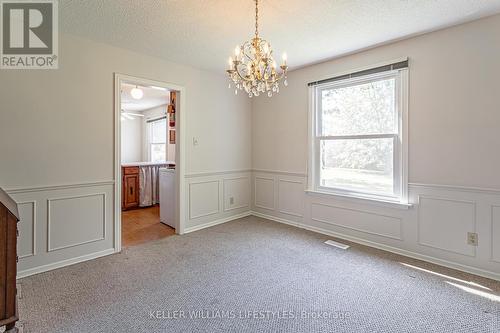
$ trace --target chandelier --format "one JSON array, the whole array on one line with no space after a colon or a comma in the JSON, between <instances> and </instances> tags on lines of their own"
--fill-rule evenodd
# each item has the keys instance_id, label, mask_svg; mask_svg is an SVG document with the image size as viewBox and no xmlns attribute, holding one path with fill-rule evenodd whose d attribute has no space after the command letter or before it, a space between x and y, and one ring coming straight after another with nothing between
<instances>
[{"instance_id":1,"label":"chandelier","mask_svg":"<svg viewBox=\"0 0 500 333\"><path fill-rule=\"evenodd\" d=\"M235 87L235 95L240 90L244 90L250 98L254 96L259 96L260 93L266 93L270 98L275 93L279 92L280 81L283 80L284 87L288 85L287 78L287 70L288 70L286 53L283 54L283 63L278 67L282 70L278 70L276 62L273 57L273 52L270 43L260 37L258 31L258 0L255 0L255 36L250 40L241 45L236 46L234 56L229 58L229 68L226 72L233 83ZM228 87L231 88L231 82Z\"/></svg>"}]
</instances>

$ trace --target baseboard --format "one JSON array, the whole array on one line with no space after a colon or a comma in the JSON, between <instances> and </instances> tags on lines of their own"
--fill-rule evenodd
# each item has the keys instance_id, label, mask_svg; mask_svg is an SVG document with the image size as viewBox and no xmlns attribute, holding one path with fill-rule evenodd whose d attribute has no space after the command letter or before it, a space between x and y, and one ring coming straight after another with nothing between
<instances>
[{"instance_id":1,"label":"baseboard","mask_svg":"<svg viewBox=\"0 0 500 333\"><path fill-rule=\"evenodd\" d=\"M356 237L320 228L309 226L302 223L292 221L258 212L252 211L251 214L255 216L282 223L307 230L330 236L346 240L355 243L375 248L411 258L428 262L449 268L484 277L495 280L500 281L500 274L493 272L453 262L429 256L382 244L366 240Z\"/></svg>"},{"instance_id":2,"label":"baseboard","mask_svg":"<svg viewBox=\"0 0 500 333\"><path fill-rule=\"evenodd\" d=\"M252 215L252 212L248 211L243 213L242 213L213 221L202 224L187 228L185 228L184 233L184 234L197 231L203 229L235 220L241 218L246 217Z\"/></svg>"},{"instance_id":3,"label":"baseboard","mask_svg":"<svg viewBox=\"0 0 500 333\"><path fill-rule=\"evenodd\" d=\"M114 254L115 250L112 248L106 250L90 254L61 261L21 271L18 271L17 278L18 279L45 272L64 267L90 260L109 255Z\"/></svg>"}]
</instances>

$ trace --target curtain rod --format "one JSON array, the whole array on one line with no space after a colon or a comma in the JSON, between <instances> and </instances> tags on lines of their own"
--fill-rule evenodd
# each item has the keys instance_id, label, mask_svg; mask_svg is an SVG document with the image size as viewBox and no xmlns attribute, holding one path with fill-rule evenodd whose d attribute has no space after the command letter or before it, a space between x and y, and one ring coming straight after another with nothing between
<instances>
[{"instance_id":1,"label":"curtain rod","mask_svg":"<svg viewBox=\"0 0 500 333\"><path fill-rule=\"evenodd\" d=\"M163 116L161 117L147 120L146 122L148 123L157 121L168 118L165 116Z\"/></svg>"},{"instance_id":2,"label":"curtain rod","mask_svg":"<svg viewBox=\"0 0 500 333\"><path fill-rule=\"evenodd\" d=\"M372 74L388 71L400 69L408 67L408 59L403 61L397 62L377 67L360 71L355 72L334 77L308 83L308 86L313 86L322 84L330 82L359 77Z\"/></svg>"}]
</instances>

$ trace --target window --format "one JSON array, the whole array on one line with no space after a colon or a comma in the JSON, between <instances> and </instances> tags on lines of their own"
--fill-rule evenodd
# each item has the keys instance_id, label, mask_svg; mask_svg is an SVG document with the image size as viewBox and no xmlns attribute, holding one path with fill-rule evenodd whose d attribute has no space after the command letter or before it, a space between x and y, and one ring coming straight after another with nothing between
<instances>
[{"instance_id":1,"label":"window","mask_svg":"<svg viewBox=\"0 0 500 333\"><path fill-rule=\"evenodd\" d=\"M312 165L310 179L313 186L313 190L366 198L403 202L407 200L406 196L405 165L406 151L405 114L407 69L402 69L319 84L311 87L311 102L312 129L310 162Z\"/></svg>"},{"instance_id":2,"label":"window","mask_svg":"<svg viewBox=\"0 0 500 333\"><path fill-rule=\"evenodd\" d=\"M149 154L151 162L162 162L166 161L166 148L167 132L167 128L166 117L161 119L155 120L148 123L149 127Z\"/></svg>"}]
</instances>

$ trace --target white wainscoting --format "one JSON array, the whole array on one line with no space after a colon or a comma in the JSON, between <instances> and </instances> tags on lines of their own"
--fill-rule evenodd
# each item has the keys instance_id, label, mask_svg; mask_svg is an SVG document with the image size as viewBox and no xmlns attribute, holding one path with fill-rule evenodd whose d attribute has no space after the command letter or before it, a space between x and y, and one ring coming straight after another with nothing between
<instances>
[{"instance_id":1,"label":"white wainscoting","mask_svg":"<svg viewBox=\"0 0 500 333\"><path fill-rule=\"evenodd\" d=\"M114 222L113 195L114 181L86 184L76 184L59 186L6 190L18 202L20 214L18 248L19 259L18 268L18 277L22 277L114 253Z\"/></svg>"},{"instance_id":2,"label":"white wainscoting","mask_svg":"<svg viewBox=\"0 0 500 333\"><path fill-rule=\"evenodd\" d=\"M223 185L224 211L230 211L235 210L244 209L249 212L250 208L250 196L251 192L250 181L250 175L249 174L233 178L227 178L223 179Z\"/></svg>"},{"instance_id":3,"label":"white wainscoting","mask_svg":"<svg viewBox=\"0 0 500 333\"><path fill-rule=\"evenodd\" d=\"M305 174L293 174L285 172L264 170L254 170L252 174L253 193L252 214L280 222L408 256L495 279L500 281L500 191L488 189L468 188L422 184L410 184L409 190L410 203L414 206L404 209L367 201L305 192L307 178ZM468 245L466 236L469 232L478 233L478 246Z\"/></svg>"},{"instance_id":4,"label":"white wainscoting","mask_svg":"<svg viewBox=\"0 0 500 333\"><path fill-rule=\"evenodd\" d=\"M492 227L491 230L492 253L492 260L496 262L500 263L500 206L491 206Z\"/></svg>"},{"instance_id":5,"label":"white wainscoting","mask_svg":"<svg viewBox=\"0 0 500 333\"><path fill-rule=\"evenodd\" d=\"M246 216L250 215L251 195L251 184L250 186L251 175L251 171L230 171L226 172L218 172L210 173L190 174L186 176L187 186L186 201L188 221L186 222L185 233L191 232Z\"/></svg>"},{"instance_id":6,"label":"white wainscoting","mask_svg":"<svg viewBox=\"0 0 500 333\"><path fill-rule=\"evenodd\" d=\"M254 176L255 189L254 191L255 195L254 202L255 206L263 209L270 210L275 210L275 183L274 178L259 176Z\"/></svg>"},{"instance_id":7,"label":"white wainscoting","mask_svg":"<svg viewBox=\"0 0 500 333\"><path fill-rule=\"evenodd\" d=\"M204 217L220 213L220 193L219 189L220 185L220 180L208 180L203 181L189 182L188 193L189 197L188 201L189 211L189 220L195 220Z\"/></svg>"},{"instance_id":8,"label":"white wainscoting","mask_svg":"<svg viewBox=\"0 0 500 333\"><path fill-rule=\"evenodd\" d=\"M22 259L36 255L36 236L35 232L36 228L36 201L32 200L33 201L18 202L18 209L21 219L18 224L18 228L20 236L18 247L18 255L19 259Z\"/></svg>"},{"instance_id":9,"label":"white wainscoting","mask_svg":"<svg viewBox=\"0 0 500 333\"><path fill-rule=\"evenodd\" d=\"M303 191L305 190L303 182L301 181L286 179L279 179L278 184L278 208L279 212L288 215L302 218L304 213L304 208Z\"/></svg>"},{"instance_id":10,"label":"white wainscoting","mask_svg":"<svg viewBox=\"0 0 500 333\"><path fill-rule=\"evenodd\" d=\"M319 194L307 194L304 190L306 186L306 175L267 171L231 171L188 175L185 179L187 186L186 225L185 232L190 232L253 214L299 227L374 247L500 280L500 191L484 189L454 187L425 184L410 184L409 198L414 207L407 209L399 209L381 204ZM19 246L19 277L26 276L114 253L114 218L113 181L88 184L79 184L38 188L7 190L18 203L21 216ZM478 247L467 244L467 232L478 233Z\"/></svg>"},{"instance_id":11,"label":"white wainscoting","mask_svg":"<svg viewBox=\"0 0 500 333\"><path fill-rule=\"evenodd\" d=\"M398 240L402 240L402 219L399 217L394 217L356 209L352 209L319 203L311 203L311 220L319 222L327 225L331 225L354 230L370 234Z\"/></svg>"},{"instance_id":12,"label":"white wainscoting","mask_svg":"<svg viewBox=\"0 0 500 333\"><path fill-rule=\"evenodd\" d=\"M423 246L427 246L468 256L476 256L476 246L467 245L467 232L476 232L476 203L472 202L453 199L419 195L418 225L418 243ZM443 240L443 235L446 235L446 244Z\"/></svg>"},{"instance_id":13,"label":"white wainscoting","mask_svg":"<svg viewBox=\"0 0 500 333\"><path fill-rule=\"evenodd\" d=\"M115 253L114 237L115 233L114 226L114 181L103 182L6 190L18 204L20 213L18 248L19 259L18 270L19 278ZM251 170L195 174L186 175L185 180L187 185L186 202L186 216L185 233L194 231L250 215L251 197Z\"/></svg>"}]
</instances>

